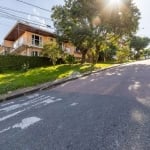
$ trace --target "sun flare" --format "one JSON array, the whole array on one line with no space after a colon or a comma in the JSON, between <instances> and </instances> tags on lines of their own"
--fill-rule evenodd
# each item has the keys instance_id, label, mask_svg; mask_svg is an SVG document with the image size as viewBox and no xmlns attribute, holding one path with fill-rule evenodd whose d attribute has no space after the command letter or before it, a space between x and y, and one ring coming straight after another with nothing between
<instances>
[{"instance_id":1,"label":"sun flare","mask_svg":"<svg viewBox=\"0 0 150 150\"><path fill-rule=\"evenodd\" d=\"M117 5L121 3L121 0L110 0L110 4L114 5L118 4Z\"/></svg>"}]
</instances>

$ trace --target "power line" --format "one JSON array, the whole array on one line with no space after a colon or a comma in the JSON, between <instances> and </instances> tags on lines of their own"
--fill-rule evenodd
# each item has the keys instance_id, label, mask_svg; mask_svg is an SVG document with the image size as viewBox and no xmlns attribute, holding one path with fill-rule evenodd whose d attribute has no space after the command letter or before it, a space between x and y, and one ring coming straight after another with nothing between
<instances>
[{"instance_id":1,"label":"power line","mask_svg":"<svg viewBox=\"0 0 150 150\"><path fill-rule=\"evenodd\" d=\"M24 14L37 17L42 18L48 20L50 20L50 18L43 17L38 15L32 14L22 11L11 9L7 7L4 7L0 6L0 9L4 10L3 9L7 11L7 10L12 11L18 13Z\"/></svg>"},{"instance_id":2,"label":"power line","mask_svg":"<svg viewBox=\"0 0 150 150\"><path fill-rule=\"evenodd\" d=\"M14 15L2 10L0 10L1 14L4 14L5 15L6 14L7 16L14 17L14 18L22 19L27 21L34 22L34 23L40 23L40 24L43 24L44 23L36 22L36 21L32 21L32 20L23 17L20 17L20 16ZM45 25L45 24L44 25Z\"/></svg>"},{"instance_id":3,"label":"power line","mask_svg":"<svg viewBox=\"0 0 150 150\"><path fill-rule=\"evenodd\" d=\"M24 21L26 24L29 25L28 23L33 24L33 25L37 25L42 27L50 28L50 26L49 25L42 25L37 23L33 23L33 22L31 22L21 19L19 21L17 17L15 17L14 15L10 16L9 15L5 14L4 13L0 12L0 15L5 17L5 18L12 19L12 20L17 20L18 22L20 22L20 23ZM26 31L25 29L20 29L20 28L18 28L18 31ZM42 30L46 32L50 32L51 34L52 32L49 31L47 30ZM36 26L32 26L30 25L31 27L33 27L33 28L35 27L35 28L38 28ZM4 25L4 24L0 24L0 25ZM20 21L21 21L21 22ZM6 26L6 25L5 26ZM8 26L8 25L7 25ZM53 29L53 28L52 29Z\"/></svg>"},{"instance_id":4,"label":"power line","mask_svg":"<svg viewBox=\"0 0 150 150\"><path fill-rule=\"evenodd\" d=\"M14 16L10 16L6 14L0 12L0 15L5 18L14 20L21 21L28 23L35 24L33 25L38 25L44 27L46 27L46 25L33 22L20 17L17 17L13 15Z\"/></svg>"},{"instance_id":5,"label":"power line","mask_svg":"<svg viewBox=\"0 0 150 150\"><path fill-rule=\"evenodd\" d=\"M17 20L23 21L29 23L36 25L43 26L41 27L46 27L50 28L50 26L39 22L32 21L30 20L19 16L13 15L7 12L0 10L0 15L8 19Z\"/></svg>"},{"instance_id":6,"label":"power line","mask_svg":"<svg viewBox=\"0 0 150 150\"><path fill-rule=\"evenodd\" d=\"M13 18L9 16L4 16L4 15L2 16L8 19L15 20L19 22L23 22L27 24L30 24L42 27L46 28L50 28L49 27L48 25L43 25L31 22L24 20ZM1 12L0 14L1 16ZM53 29L52 27L51 29Z\"/></svg>"},{"instance_id":7,"label":"power line","mask_svg":"<svg viewBox=\"0 0 150 150\"><path fill-rule=\"evenodd\" d=\"M33 4L20 0L15 0L17 1L25 4L31 6L35 7L47 12L52 12L50 10L43 8Z\"/></svg>"}]
</instances>

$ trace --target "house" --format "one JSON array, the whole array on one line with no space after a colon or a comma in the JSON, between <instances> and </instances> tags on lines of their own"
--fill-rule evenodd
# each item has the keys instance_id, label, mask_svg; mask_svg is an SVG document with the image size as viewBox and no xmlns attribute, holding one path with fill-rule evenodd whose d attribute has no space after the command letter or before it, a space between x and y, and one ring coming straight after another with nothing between
<instances>
[{"instance_id":1,"label":"house","mask_svg":"<svg viewBox=\"0 0 150 150\"><path fill-rule=\"evenodd\" d=\"M2 53L3 49L2 45L0 45L0 53Z\"/></svg>"},{"instance_id":2,"label":"house","mask_svg":"<svg viewBox=\"0 0 150 150\"><path fill-rule=\"evenodd\" d=\"M30 56L40 56L44 44L45 44L49 42L53 42L56 41L56 34L50 32L40 28L24 23L18 22L11 30L6 36L2 45L3 48L2 49L0 52L0 54L4 54L2 55L9 54L19 55ZM63 50L68 53L75 56L76 57L81 57L81 55L80 54L76 52L76 48L73 44L69 43L62 43Z\"/></svg>"}]
</instances>

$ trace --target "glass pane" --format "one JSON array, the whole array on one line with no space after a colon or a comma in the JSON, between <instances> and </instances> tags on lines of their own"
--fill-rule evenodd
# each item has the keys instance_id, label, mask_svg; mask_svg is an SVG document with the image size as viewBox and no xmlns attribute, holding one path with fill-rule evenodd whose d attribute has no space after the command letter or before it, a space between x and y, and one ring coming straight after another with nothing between
<instances>
[{"instance_id":1,"label":"glass pane","mask_svg":"<svg viewBox=\"0 0 150 150\"><path fill-rule=\"evenodd\" d=\"M35 40L35 45L38 46L39 46L39 41L37 40Z\"/></svg>"},{"instance_id":2,"label":"glass pane","mask_svg":"<svg viewBox=\"0 0 150 150\"><path fill-rule=\"evenodd\" d=\"M35 40L39 40L39 36L35 35Z\"/></svg>"},{"instance_id":3,"label":"glass pane","mask_svg":"<svg viewBox=\"0 0 150 150\"><path fill-rule=\"evenodd\" d=\"M35 52L35 56L38 56L38 52L36 50Z\"/></svg>"}]
</instances>

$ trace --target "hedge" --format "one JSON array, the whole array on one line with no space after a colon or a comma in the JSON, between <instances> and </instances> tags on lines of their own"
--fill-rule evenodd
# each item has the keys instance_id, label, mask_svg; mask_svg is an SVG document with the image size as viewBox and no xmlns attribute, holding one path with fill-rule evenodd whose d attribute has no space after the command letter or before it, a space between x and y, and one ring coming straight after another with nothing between
<instances>
[{"instance_id":1,"label":"hedge","mask_svg":"<svg viewBox=\"0 0 150 150\"><path fill-rule=\"evenodd\" d=\"M3 72L7 70L21 70L23 66L23 65L27 65L30 67L28 68L33 68L45 66L49 66L52 65L52 64L49 58L41 57L21 56L8 55L6 56L0 56L0 72Z\"/></svg>"}]
</instances>

